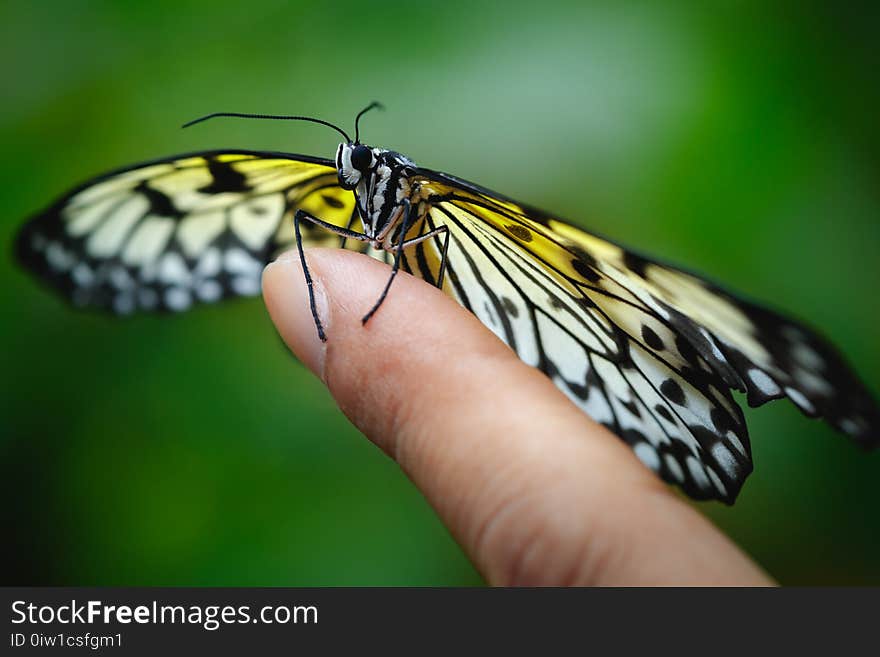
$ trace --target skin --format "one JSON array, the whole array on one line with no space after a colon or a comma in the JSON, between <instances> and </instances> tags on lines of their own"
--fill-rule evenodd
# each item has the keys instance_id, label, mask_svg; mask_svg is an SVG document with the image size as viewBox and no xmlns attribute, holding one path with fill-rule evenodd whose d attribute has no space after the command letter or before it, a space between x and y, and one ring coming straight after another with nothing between
<instances>
[{"instance_id":1,"label":"skin","mask_svg":"<svg viewBox=\"0 0 880 657\"><path fill-rule=\"evenodd\" d=\"M312 249L305 252L314 278L318 312L329 337L326 343L319 341L308 307L307 291L298 256L290 251L266 268L263 277L264 301L281 336L303 363L325 383L343 412L373 442L396 461L423 494L489 584L502 586L771 585L773 581L720 531L643 466L623 442L574 406L544 375L521 362L512 351L475 318L431 285L401 272L381 309L364 328L360 322L387 280L388 266L363 255L342 250Z\"/></svg>"}]
</instances>

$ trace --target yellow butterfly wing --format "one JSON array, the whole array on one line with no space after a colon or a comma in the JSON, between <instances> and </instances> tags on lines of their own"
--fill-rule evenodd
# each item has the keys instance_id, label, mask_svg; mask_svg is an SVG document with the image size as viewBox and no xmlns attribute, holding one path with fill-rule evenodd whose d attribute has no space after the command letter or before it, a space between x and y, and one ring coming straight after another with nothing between
<instances>
[{"instance_id":1,"label":"yellow butterfly wing","mask_svg":"<svg viewBox=\"0 0 880 657\"><path fill-rule=\"evenodd\" d=\"M259 294L262 268L279 253L294 243L293 214L299 207L341 227L349 224L354 208L354 196L338 187L336 168L329 160L286 154L228 150L187 154L137 165L102 176L82 185L26 224L17 237L15 249L20 262L76 305L107 309L119 313L162 310L181 311L196 303L214 302L226 297ZM302 226L304 246L337 245L340 239L306 222Z\"/></svg>"},{"instance_id":2,"label":"yellow butterfly wing","mask_svg":"<svg viewBox=\"0 0 880 657\"><path fill-rule=\"evenodd\" d=\"M696 498L715 498L731 504L752 468L749 438L743 415L730 391L744 391L751 406L786 396L808 415L825 417L831 424L866 446L875 446L880 438L880 415L871 394L824 340L803 326L736 297L694 275L648 259L548 215L451 176L421 169L415 181L428 214L424 231L446 224L451 233L444 290L476 315L528 363L543 371L583 410L627 441L645 464ZM439 263L439 240L428 241L406 253L405 269L435 282Z\"/></svg>"}]
</instances>

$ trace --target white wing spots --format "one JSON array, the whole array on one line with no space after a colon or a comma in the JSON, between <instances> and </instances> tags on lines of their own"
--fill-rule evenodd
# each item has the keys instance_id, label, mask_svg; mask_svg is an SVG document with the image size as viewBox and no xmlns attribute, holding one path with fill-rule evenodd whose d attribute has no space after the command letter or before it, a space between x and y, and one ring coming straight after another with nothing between
<instances>
[{"instance_id":1,"label":"white wing spots","mask_svg":"<svg viewBox=\"0 0 880 657\"><path fill-rule=\"evenodd\" d=\"M556 323L541 313L537 314L537 332L546 353L556 367L562 377L567 381L581 384L585 382L589 364L587 355L582 346ZM532 365L537 365L538 361L536 352L533 359ZM533 341L531 347L535 349Z\"/></svg>"},{"instance_id":2,"label":"white wing spots","mask_svg":"<svg viewBox=\"0 0 880 657\"><path fill-rule=\"evenodd\" d=\"M537 343L531 325L531 318L526 305L512 286L507 286L506 281L499 291L503 293L499 300L501 311L505 313L509 327L517 337L517 352L522 360L532 366L537 366L539 362L539 355ZM505 295L504 292L509 292L510 296Z\"/></svg>"},{"instance_id":3,"label":"white wing spots","mask_svg":"<svg viewBox=\"0 0 880 657\"><path fill-rule=\"evenodd\" d=\"M636 366L652 383L664 398L673 404L676 412L695 419L698 423L711 429L713 425L710 415L711 411L709 400L684 379L676 374L667 367L652 357L640 347L636 346L631 351L631 355Z\"/></svg>"},{"instance_id":4,"label":"white wing spots","mask_svg":"<svg viewBox=\"0 0 880 657\"><path fill-rule=\"evenodd\" d=\"M282 194L274 194L260 197L256 197L235 205L230 211L231 218L230 222L232 230L241 241L252 250L258 251L263 249L276 229L285 209L285 200Z\"/></svg>"},{"instance_id":5,"label":"white wing spots","mask_svg":"<svg viewBox=\"0 0 880 657\"><path fill-rule=\"evenodd\" d=\"M230 284L234 292L243 296L252 296L260 293L262 265L245 250L238 248L232 248L225 252L223 264L226 271L233 275Z\"/></svg>"},{"instance_id":6,"label":"white wing spots","mask_svg":"<svg viewBox=\"0 0 880 657\"><path fill-rule=\"evenodd\" d=\"M839 425L841 430L852 435L856 435L863 431L867 430L869 427L868 423L863 417L857 416L840 419Z\"/></svg>"},{"instance_id":7,"label":"white wing spots","mask_svg":"<svg viewBox=\"0 0 880 657\"><path fill-rule=\"evenodd\" d=\"M675 482L680 484L685 482L685 476L680 464L671 454L666 454L664 457L664 461L667 471Z\"/></svg>"},{"instance_id":8,"label":"white wing spots","mask_svg":"<svg viewBox=\"0 0 880 657\"><path fill-rule=\"evenodd\" d=\"M794 371L793 376L794 380L802 387L811 392L818 395L825 396L830 395L833 391L831 385L823 378L807 370L798 368Z\"/></svg>"},{"instance_id":9,"label":"white wing spots","mask_svg":"<svg viewBox=\"0 0 880 657\"><path fill-rule=\"evenodd\" d=\"M685 437L686 427L682 426L678 418L670 409L669 403L658 395L645 377L634 373L628 380L635 390L638 398L645 408L650 410L651 415L654 419L654 423L646 427L646 437L654 444L668 443L672 438L690 445L690 439Z\"/></svg>"},{"instance_id":10,"label":"white wing spots","mask_svg":"<svg viewBox=\"0 0 880 657\"><path fill-rule=\"evenodd\" d=\"M223 291L221 286L216 280L206 280L196 284L196 294L201 301L210 303L219 300L222 296Z\"/></svg>"},{"instance_id":11,"label":"white wing spots","mask_svg":"<svg viewBox=\"0 0 880 657\"><path fill-rule=\"evenodd\" d=\"M796 342L792 351L792 356L796 362L804 368L812 370L821 369L825 367L824 359L806 343L798 341Z\"/></svg>"},{"instance_id":12,"label":"white wing spots","mask_svg":"<svg viewBox=\"0 0 880 657\"><path fill-rule=\"evenodd\" d=\"M629 386L614 364L600 357L594 357L594 365L597 373L604 383L606 391L612 394L618 399L625 402L632 402L632 395Z\"/></svg>"},{"instance_id":13,"label":"white wing spots","mask_svg":"<svg viewBox=\"0 0 880 657\"><path fill-rule=\"evenodd\" d=\"M656 436L662 437L661 443L675 443L678 450L685 450L682 463L690 470L705 459L705 448L712 444L712 456L733 482L742 482L743 466L731 452L728 445L737 450L747 462L748 456L741 440L733 428L739 424L739 414L728 408L727 399L713 386L708 386L709 393L703 393L682 377L676 375L663 364L653 359L640 346L633 346L631 354L641 376L630 374L631 370L624 370L642 404L651 409L657 426L645 423L643 430L645 436L653 445L658 446ZM691 474L692 479L703 489L711 474ZM726 486L711 480L723 499L728 495ZM669 476L678 481L674 467L666 466ZM674 452L669 458L675 460L676 456Z\"/></svg>"},{"instance_id":14,"label":"white wing spots","mask_svg":"<svg viewBox=\"0 0 880 657\"><path fill-rule=\"evenodd\" d=\"M76 261L74 254L66 249L60 242L51 242L46 249L46 259L50 267L57 272L66 271L72 267Z\"/></svg>"},{"instance_id":15,"label":"white wing spots","mask_svg":"<svg viewBox=\"0 0 880 657\"><path fill-rule=\"evenodd\" d=\"M165 290L164 297L165 303L169 309L179 312L188 309L192 302L191 292L187 289L182 287L170 287Z\"/></svg>"},{"instance_id":16,"label":"white wing spots","mask_svg":"<svg viewBox=\"0 0 880 657\"><path fill-rule=\"evenodd\" d=\"M563 392L569 400L579 406L583 404L583 398L579 393L572 389L570 383L557 374L551 378L557 388Z\"/></svg>"},{"instance_id":17,"label":"white wing spots","mask_svg":"<svg viewBox=\"0 0 880 657\"><path fill-rule=\"evenodd\" d=\"M141 265L147 262L153 261L166 246L169 238L174 228L174 223L173 219L154 216L147 216L136 229L126 244L122 254L122 261L131 266Z\"/></svg>"},{"instance_id":18,"label":"white wing spots","mask_svg":"<svg viewBox=\"0 0 880 657\"><path fill-rule=\"evenodd\" d=\"M215 246L204 251L198 261L194 270L196 277L202 279L216 277L220 272L222 264L220 252Z\"/></svg>"},{"instance_id":19,"label":"white wing spots","mask_svg":"<svg viewBox=\"0 0 880 657\"><path fill-rule=\"evenodd\" d=\"M182 256L178 252L172 251L165 254L162 258L159 265L159 278L164 284L175 286L188 286L191 278L190 273Z\"/></svg>"},{"instance_id":20,"label":"white wing spots","mask_svg":"<svg viewBox=\"0 0 880 657\"><path fill-rule=\"evenodd\" d=\"M94 258L109 258L116 254L133 226L149 210L149 203L146 198L138 195L129 198L117 207L90 236L87 241L86 246L89 255Z\"/></svg>"},{"instance_id":21,"label":"white wing spots","mask_svg":"<svg viewBox=\"0 0 880 657\"><path fill-rule=\"evenodd\" d=\"M237 277L232 279L231 286L235 293L242 296L254 296L259 294L261 289L261 281L259 277Z\"/></svg>"},{"instance_id":22,"label":"white wing spots","mask_svg":"<svg viewBox=\"0 0 880 657\"><path fill-rule=\"evenodd\" d=\"M73 269L71 273L71 278L77 286L84 287L91 285L95 278L94 270L83 262L79 262Z\"/></svg>"},{"instance_id":23,"label":"white wing spots","mask_svg":"<svg viewBox=\"0 0 880 657\"><path fill-rule=\"evenodd\" d=\"M728 431L724 438L742 455L742 456L748 458L747 452L744 446L737 435L732 431Z\"/></svg>"},{"instance_id":24,"label":"white wing spots","mask_svg":"<svg viewBox=\"0 0 880 657\"><path fill-rule=\"evenodd\" d=\"M563 390L575 403L582 407L586 413L596 421L602 424L609 426L613 424L614 418L612 410L605 395L601 393L598 389L591 390L586 402L574 396L569 391L566 385Z\"/></svg>"},{"instance_id":25,"label":"white wing spots","mask_svg":"<svg viewBox=\"0 0 880 657\"><path fill-rule=\"evenodd\" d=\"M123 290L129 290L135 286L135 281L126 269L121 266L114 266L109 271L109 281L116 289Z\"/></svg>"},{"instance_id":26,"label":"white wing spots","mask_svg":"<svg viewBox=\"0 0 880 657\"><path fill-rule=\"evenodd\" d=\"M261 264L256 260L245 250L236 247L226 250L224 258L224 268L232 274L243 275L250 275L259 274L262 269Z\"/></svg>"},{"instance_id":27,"label":"white wing spots","mask_svg":"<svg viewBox=\"0 0 880 657\"><path fill-rule=\"evenodd\" d=\"M223 210L217 210L193 214L183 219L178 227L177 238L185 254L191 258L197 257L206 247L222 233L226 226L226 221Z\"/></svg>"},{"instance_id":28,"label":"white wing spots","mask_svg":"<svg viewBox=\"0 0 880 657\"><path fill-rule=\"evenodd\" d=\"M710 468L706 468L706 471L710 480L712 484L716 489L719 493L722 498L727 497L727 492L726 488L721 480L715 472Z\"/></svg>"},{"instance_id":29,"label":"white wing spots","mask_svg":"<svg viewBox=\"0 0 880 657\"><path fill-rule=\"evenodd\" d=\"M660 457L656 449L647 443L641 442L632 447L637 457L649 468L654 471L659 471L661 463Z\"/></svg>"},{"instance_id":30,"label":"white wing spots","mask_svg":"<svg viewBox=\"0 0 880 657\"><path fill-rule=\"evenodd\" d=\"M693 456L687 456L685 460L685 464L692 479L698 488L702 490L708 489L710 485L710 481L702 464Z\"/></svg>"},{"instance_id":31,"label":"white wing spots","mask_svg":"<svg viewBox=\"0 0 880 657\"><path fill-rule=\"evenodd\" d=\"M78 237L83 235L94 229L97 225L119 201L119 197L110 197L101 200L89 205L77 207L73 206L69 206L63 211L63 215L67 221L66 224L66 229L69 235L73 237Z\"/></svg>"},{"instance_id":32,"label":"white wing spots","mask_svg":"<svg viewBox=\"0 0 880 657\"><path fill-rule=\"evenodd\" d=\"M802 343L806 341L806 336L803 331L799 328L790 324L785 324L780 330L781 334L793 343Z\"/></svg>"},{"instance_id":33,"label":"white wing spots","mask_svg":"<svg viewBox=\"0 0 880 657\"><path fill-rule=\"evenodd\" d=\"M149 261L142 265L138 272L139 280L144 284L150 284L156 281L159 267L158 265L158 261Z\"/></svg>"},{"instance_id":34,"label":"white wing spots","mask_svg":"<svg viewBox=\"0 0 880 657\"><path fill-rule=\"evenodd\" d=\"M171 251L164 254L158 263L157 278L161 283L168 286L163 293L162 298L166 307L173 311L182 311L188 309L196 299L203 302L213 302L223 298L223 286L214 278L221 272L221 257L219 249L215 247L205 251L191 271L184 257L176 251ZM236 293L250 295L254 294L253 287L244 282L235 283L237 281L250 281L239 277L232 280L231 285ZM142 307L149 309L154 306L142 303Z\"/></svg>"},{"instance_id":35,"label":"white wing spots","mask_svg":"<svg viewBox=\"0 0 880 657\"><path fill-rule=\"evenodd\" d=\"M780 388L770 376L762 370L757 368L753 368L748 370L748 377L754 385L760 392L768 397L772 397L781 393Z\"/></svg>"},{"instance_id":36,"label":"white wing spots","mask_svg":"<svg viewBox=\"0 0 880 657\"><path fill-rule=\"evenodd\" d=\"M116 313L124 315L132 313L136 307L134 295L130 291L115 295L113 302L113 308Z\"/></svg>"},{"instance_id":37,"label":"white wing spots","mask_svg":"<svg viewBox=\"0 0 880 657\"><path fill-rule=\"evenodd\" d=\"M845 432L850 434L854 434L858 432L860 428L859 424L853 420L849 418L845 418L840 421L840 428Z\"/></svg>"},{"instance_id":38,"label":"white wing spots","mask_svg":"<svg viewBox=\"0 0 880 657\"><path fill-rule=\"evenodd\" d=\"M808 398L804 394L792 387L788 386L785 390L786 395L804 412L808 414L812 414L816 412L815 408Z\"/></svg>"},{"instance_id":39,"label":"white wing spots","mask_svg":"<svg viewBox=\"0 0 880 657\"><path fill-rule=\"evenodd\" d=\"M711 448L711 454L715 461L727 475L730 479L735 480L738 478L739 464L733 455L722 442L717 442Z\"/></svg>"}]
</instances>

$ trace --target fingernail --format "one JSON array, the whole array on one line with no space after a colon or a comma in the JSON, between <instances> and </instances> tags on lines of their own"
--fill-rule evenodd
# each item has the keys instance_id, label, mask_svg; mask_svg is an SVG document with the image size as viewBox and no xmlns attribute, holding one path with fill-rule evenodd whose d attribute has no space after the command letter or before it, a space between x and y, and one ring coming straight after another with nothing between
<instances>
[{"instance_id":1,"label":"fingernail","mask_svg":"<svg viewBox=\"0 0 880 657\"><path fill-rule=\"evenodd\" d=\"M310 305L308 289L297 252L286 252L266 267L263 273L263 294L268 311L282 338L300 360L314 373L323 380L326 343L320 339ZM329 318L327 298L318 270L313 266L309 268L312 278L312 286L317 314L326 336L329 326Z\"/></svg>"}]
</instances>

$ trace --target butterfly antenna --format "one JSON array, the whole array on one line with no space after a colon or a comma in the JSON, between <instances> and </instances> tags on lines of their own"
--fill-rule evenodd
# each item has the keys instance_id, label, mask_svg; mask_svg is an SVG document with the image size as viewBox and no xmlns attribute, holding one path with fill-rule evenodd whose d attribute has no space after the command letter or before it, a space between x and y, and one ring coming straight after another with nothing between
<instances>
[{"instance_id":1,"label":"butterfly antenna","mask_svg":"<svg viewBox=\"0 0 880 657\"><path fill-rule=\"evenodd\" d=\"M206 115L183 124L182 128L186 128L213 118L224 117L276 120L295 120L311 122L327 126L337 131L345 138L348 143L351 143L351 139L345 131L330 122L315 118L303 116L274 115L225 112L219 112Z\"/></svg>"},{"instance_id":2,"label":"butterfly antenna","mask_svg":"<svg viewBox=\"0 0 880 657\"><path fill-rule=\"evenodd\" d=\"M355 122L355 143L359 143L359 121L362 116L369 111L373 109L380 109L384 110L384 106L380 103L376 101L374 101L359 112L356 117Z\"/></svg>"}]
</instances>

